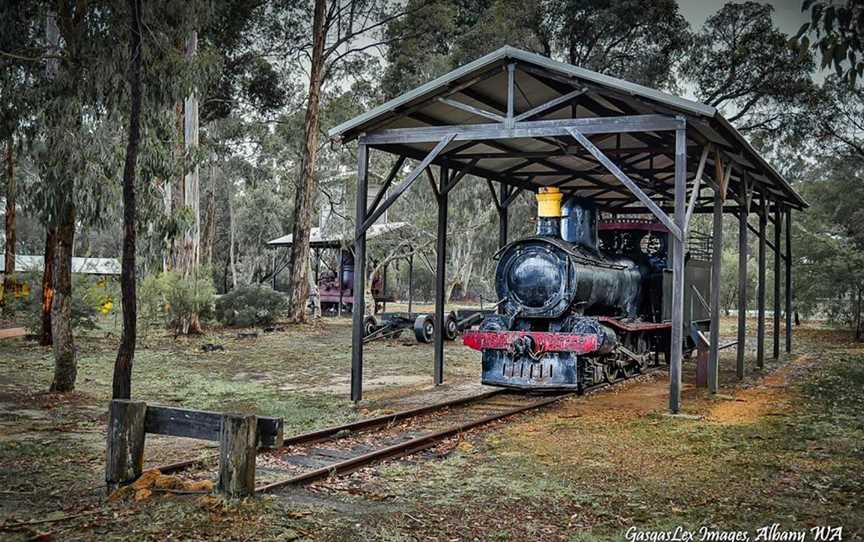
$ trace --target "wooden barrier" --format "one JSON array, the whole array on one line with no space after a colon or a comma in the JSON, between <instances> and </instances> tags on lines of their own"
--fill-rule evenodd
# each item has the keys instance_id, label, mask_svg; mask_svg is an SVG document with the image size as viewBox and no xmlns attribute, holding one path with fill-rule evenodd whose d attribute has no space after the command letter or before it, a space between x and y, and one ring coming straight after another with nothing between
<instances>
[{"instance_id":1,"label":"wooden barrier","mask_svg":"<svg viewBox=\"0 0 864 542\"><path fill-rule=\"evenodd\" d=\"M131 483L140 476L143 465L143 454L144 448L146 403L123 400L113 400L109 407L109 418L107 432L106 484L109 494L123 484Z\"/></svg>"},{"instance_id":2,"label":"wooden barrier","mask_svg":"<svg viewBox=\"0 0 864 542\"><path fill-rule=\"evenodd\" d=\"M230 497L240 497L253 494L255 483L255 459L257 446L273 448L280 447L283 441L283 419L277 418L204 411L152 405L128 400L113 400L110 405L107 438L106 483L109 494L120 486L132 482L141 475L143 467L143 456L145 437L147 433L199 439L220 442L220 460L218 490Z\"/></svg>"}]
</instances>

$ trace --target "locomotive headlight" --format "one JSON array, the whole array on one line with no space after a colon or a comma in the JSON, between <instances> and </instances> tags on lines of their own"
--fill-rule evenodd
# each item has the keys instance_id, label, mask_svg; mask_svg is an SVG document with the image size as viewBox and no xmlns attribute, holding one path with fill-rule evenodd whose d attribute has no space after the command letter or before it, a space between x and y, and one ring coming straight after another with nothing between
<instances>
[{"instance_id":1,"label":"locomotive headlight","mask_svg":"<svg viewBox=\"0 0 864 542\"><path fill-rule=\"evenodd\" d=\"M527 250L511 259L507 275L507 285L513 300L527 308L538 309L551 306L557 303L560 297L564 280L565 267L557 255L546 250Z\"/></svg>"}]
</instances>

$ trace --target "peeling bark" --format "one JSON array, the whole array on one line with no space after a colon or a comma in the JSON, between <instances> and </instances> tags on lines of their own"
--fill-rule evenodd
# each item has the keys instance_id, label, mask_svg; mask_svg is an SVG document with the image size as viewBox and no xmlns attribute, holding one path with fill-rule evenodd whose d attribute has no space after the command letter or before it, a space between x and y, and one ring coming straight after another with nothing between
<instances>
[{"instance_id":1,"label":"peeling bark","mask_svg":"<svg viewBox=\"0 0 864 542\"><path fill-rule=\"evenodd\" d=\"M310 238L314 199L316 188L315 166L317 157L320 96L325 58L324 51L327 31L325 23L326 0L315 0L313 23L313 46L310 71L308 99L304 123L304 132L305 136L301 180L295 195L295 216L293 228L293 241L291 249L291 273L289 283L289 303L288 316L290 320L297 322L307 321L306 307L309 293L307 261L310 257Z\"/></svg>"},{"instance_id":2,"label":"peeling bark","mask_svg":"<svg viewBox=\"0 0 864 542\"><path fill-rule=\"evenodd\" d=\"M42 282L42 324L40 336L40 345L45 346L53 345L52 320L52 310L54 295L54 274L56 263L57 233L56 227L52 222L46 225L46 237L44 253L44 260Z\"/></svg>"}]
</instances>

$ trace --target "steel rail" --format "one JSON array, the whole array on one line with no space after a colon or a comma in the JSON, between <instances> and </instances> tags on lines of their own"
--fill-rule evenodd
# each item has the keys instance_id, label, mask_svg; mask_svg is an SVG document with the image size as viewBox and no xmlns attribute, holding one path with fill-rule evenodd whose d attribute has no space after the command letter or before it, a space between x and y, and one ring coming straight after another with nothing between
<instances>
[{"instance_id":1,"label":"steel rail","mask_svg":"<svg viewBox=\"0 0 864 542\"><path fill-rule=\"evenodd\" d=\"M255 493L265 493L289 486L297 486L336 476L347 474L379 461L406 456L433 447L450 436L526 411L541 408L576 394L574 391L564 393L526 405L510 409L425 435L400 443L395 444L313 470L290 478L266 484L255 489ZM623 378L610 382L604 382L593 385L585 390L585 396L630 379ZM659 366L642 369L638 376L645 375L661 370ZM498 393L510 390L502 389ZM496 394L489 392L489 397Z\"/></svg>"},{"instance_id":2,"label":"steel rail","mask_svg":"<svg viewBox=\"0 0 864 542\"><path fill-rule=\"evenodd\" d=\"M283 480L266 484L255 489L256 493L264 493L287 486L304 484L334 476L350 473L377 461L409 455L436 445L442 440L451 436L485 424L529 410L540 408L575 394L575 392L569 392L494 414L418 437L329 465Z\"/></svg>"},{"instance_id":3,"label":"steel rail","mask_svg":"<svg viewBox=\"0 0 864 542\"><path fill-rule=\"evenodd\" d=\"M575 391L562 393L552 397L483 417L478 419L402 442L310 471L297 476L258 487L255 493L263 493L291 485L300 485L323 479L333 475L347 474L380 460L406 456L434 446L442 440L473 428L526 411L543 407L575 394ZM507 388L501 388L470 396L384 415L288 437L283 440L283 447L320 442L345 431L349 432L387 425L395 421L420 415L451 407L464 405L515 391ZM211 460L217 456L213 455L205 457L173 463L156 468L165 474L182 470L191 466ZM585 396L630 379L623 378L610 382L603 382L590 386L583 391ZM663 369L657 366L644 369L636 376L646 375Z\"/></svg>"},{"instance_id":4,"label":"steel rail","mask_svg":"<svg viewBox=\"0 0 864 542\"><path fill-rule=\"evenodd\" d=\"M286 438L283 441L283 447L300 444L317 442L345 431L355 431L389 424L395 421L451 407L483 400L493 396L512 391L504 388L494 390L470 396L406 410L336 426L326 428Z\"/></svg>"},{"instance_id":5,"label":"steel rail","mask_svg":"<svg viewBox=\"0 0 864 542\"><path fill-rule=\"evenodd\" d=\"M481 400L512 391L502 388L478 394L388 414L360 420L342 425L334 426L285 438L283 441L282 446L319 442L345 431L356 431L389 424L395 421L455 406L459 406ZM151 468L158 469L161 473L166 474L180 471L198 464L204 463L218 457L218 454L210 454L194 459L180 461Z\"/></svg>"}]
</instances>

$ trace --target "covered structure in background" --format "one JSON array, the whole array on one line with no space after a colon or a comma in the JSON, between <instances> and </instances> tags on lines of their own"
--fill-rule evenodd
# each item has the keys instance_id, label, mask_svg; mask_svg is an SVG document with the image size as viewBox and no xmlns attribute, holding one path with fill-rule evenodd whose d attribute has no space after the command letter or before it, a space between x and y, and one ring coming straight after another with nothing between
<instances>
[{"instance_id":1,"label":"covered structure in background","mask_svg":"<svg viewBox=\"0 0 864 542\"><path fill-rule=\"evenodd\" d=\"M737 214L740 226L740 285L746 291L747 230L754 230L759 237L759 304L757 364L764 360L766 244L775 250L775 276L781 277L780 262L785 259L786 349L791 350L791 257L788 230L793 210L804 209L807 204L790 186L713 107L506 46L331 129L328 136L341 143L357 140L357 200L355 218L355 306L363 306L367 236L374 222L422 176L432 183L438 205L436 329L443 330L448 193L467 175L486 180L500 218L499 245L507 243L508 207L519 191L550 187L594 201L600 211L611 216L649 214L666 227L672 238L672 335L669 406L672 413L680 409L685 249L693 213L713 213L713 250L718 256L722 251L722 213ZM371 152L389 153L398 157L383 186L390 194L369 204L367 197L369 160ZM717 391L720 280L713 280L710 297L711 321L709 388ZM363 314L355 310L352 349L352 400L362 399ZM737 375L743 378L746 296L739 296ZM435 337L434 383L443 383L444 343L441 333ZM780 331L780 281L775 282L774 329ZM394 185L407 159L418 161L410 173ZM767 222L774 222L774 244L767 242ZM719 278L721 258L713 258L712 275ZM780 252L782 225L787 230L785 255ZM759 216L758 230L747 223L751 212ZM774 333L774 356L779 356L780 334Z\"/></svg>"},{"instance_id":2,"label":"covered structure in background","mask_svg":"<svg viewBox=\"0 0 864 542\"><path fill-rule=\"evenodd\" d=\"M336 307L335 312L338 316L342 315L346 294L349 302L353 304L353 296L354 257L351 248L354 239L346 239L345 233L334 227L317 227L310 230L310 246L312 253L313 279L319 290L318 294L322 304L330 304ZM280 261L277 257L278 248L289 248L293 243L293 234L288 234L267 242L268 246L274 249L273 260L272 285L276 289L277 275L291 264L286 250L285 257ZM402 230L408 225L404 222L383 222L371 225L367 232L367 239L375 239ZM380 284L372 289L373 296L386 307L388 299L387 288L387 265L384 265L380 279ZM330 250L333 254L334 267L326 280L322 281L321 266L323 254ZM413 275L413 257L409 257L409 284Z\"/></svg>"}]
</instances>

